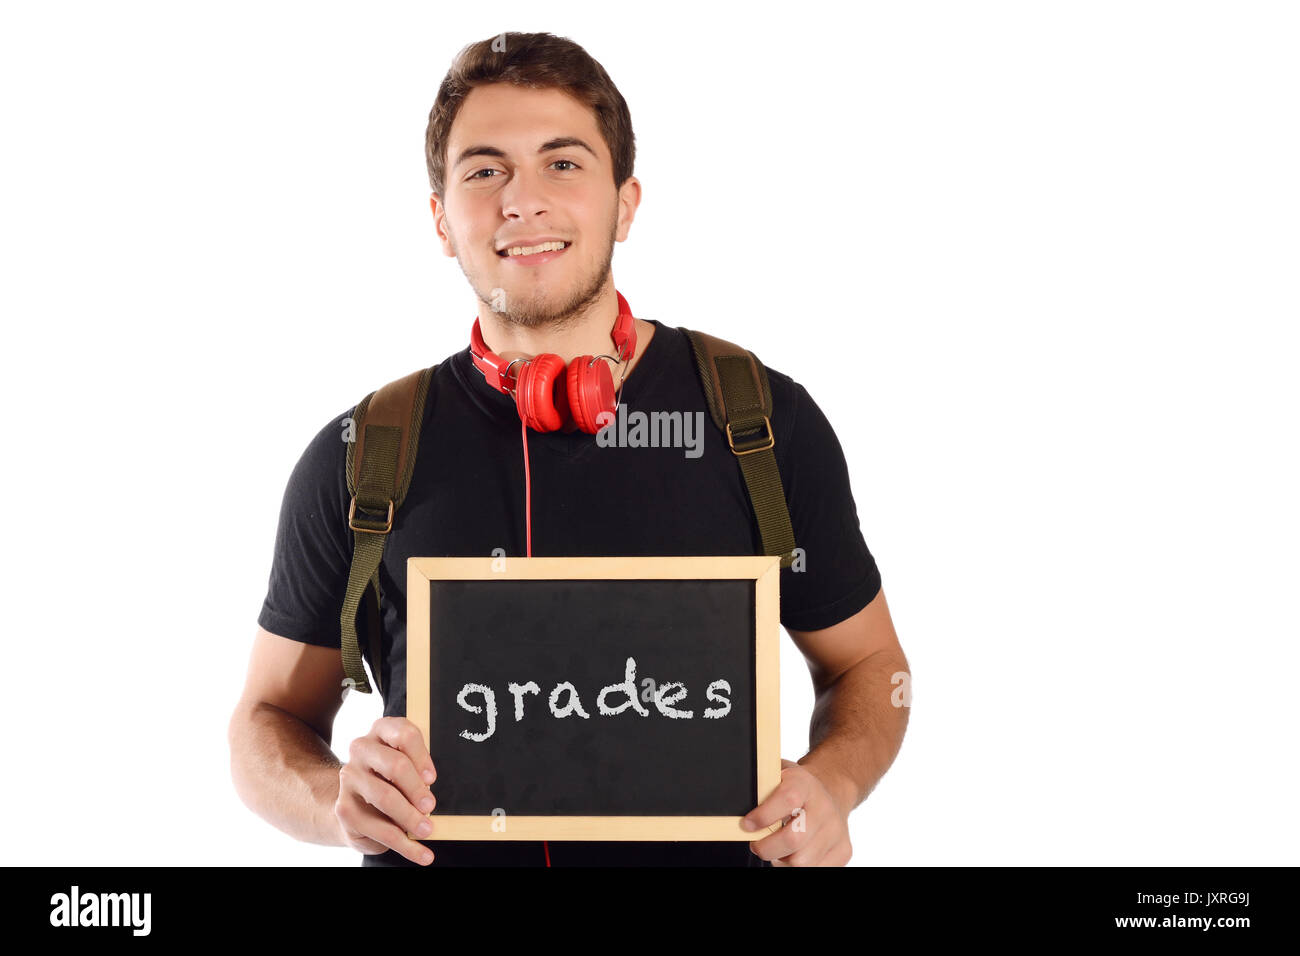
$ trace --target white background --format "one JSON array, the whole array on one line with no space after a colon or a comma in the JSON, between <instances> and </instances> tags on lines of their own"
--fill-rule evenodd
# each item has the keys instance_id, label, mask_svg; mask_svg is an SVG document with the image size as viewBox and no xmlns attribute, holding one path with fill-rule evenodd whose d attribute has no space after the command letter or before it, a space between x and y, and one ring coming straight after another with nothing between
<instances>
[{"instance_id":1,"label":"white background","mask_svg":"<svg viewBox=\"0 0 1300 956\"><path fill-rule=\"evenodd\" d=\"M1092 3L912 3L743 6L564 4L9 4L0 19L4 402L11 419L1 480L5 525L4 862L68 864L358 864L352 850L299 844L246 810L231 786L225 728L242 684L267 577L281 493L293 465L316 430L378 385L464 348L475 301L460 271L435 245L422 144L429 106L454 53L504 30L544 30L575 39L606 67L632 108L644 198L628 242L616 246L615 277L637 314L735 339L806 386L835 426L849 462L863 533L876 558L915 682L910 726L898 761L851 819L856 864L1297 864L1296 812L1297 265L1300 246L1298 13L1289 3ZM803 755L812 694L799 654L783 636L783 755ZM336 753L381 714L379 697L351 694L336 726Z\"/></svg>"}]
</instances>

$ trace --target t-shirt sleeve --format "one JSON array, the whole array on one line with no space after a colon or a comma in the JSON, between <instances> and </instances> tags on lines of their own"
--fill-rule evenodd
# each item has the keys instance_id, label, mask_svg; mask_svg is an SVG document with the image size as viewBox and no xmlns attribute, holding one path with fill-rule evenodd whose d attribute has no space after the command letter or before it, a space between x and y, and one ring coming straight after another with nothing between
<instances>
[{"instance_id":1,"label":"t-shirt sleeve","mask_svg":"<svg viewBox=\"0 0 1300 956\"><path fill-rule=\"evenodd\" d=\"M347 447L344 426L351 409L331 421L311 440L292 471L282 498L267 593L257 622L270 633L319 646L340 648L339 620L351 562L351 533L347 527L348 496L345 471Z\"/></svg>"},{"instance_id":2,"label":"t-shirt sleeve","mask_svg":"<svg viewBox=\"0 0 1300 956\"><path fill-rule=\"evenodd\" d=\"M779 458L796 547L802 551L792 566L781 571L781 623L790 630L817 631L841 622L864 608L881 590L881 576L862 534L845 457L837 437L825 415L802 385L794 383L794 415L786 453Z\"/></svg>"}]
</instances>

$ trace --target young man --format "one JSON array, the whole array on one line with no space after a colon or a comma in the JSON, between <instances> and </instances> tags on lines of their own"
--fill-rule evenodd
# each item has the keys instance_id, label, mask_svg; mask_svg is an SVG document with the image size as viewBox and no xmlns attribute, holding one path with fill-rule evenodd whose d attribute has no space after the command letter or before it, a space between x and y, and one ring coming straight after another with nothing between
<instances>
[{"instance_id":1,"label":"young man","mask_svg":"<svg viewBox=\"0 0 1300 956\"><path fill-rule=\"evenodd\" d=\"M405 567L408 556L493 555L642 555L761 554L754 512L736 458L711 420L687 338L675 326L636 318L634 347L621 356L610 337L622 304L611 274L613 243L626 240L640 199L629 111L609 77L578 45L549 34L507 34L463 49L439 90L426 134L433 218L445 255L454 256L477 296L482 345L508 363L552 352L568 364L576 357L607 355L626 410L703 412L699 448L608 447L567 420L556 430L524 429L516 402L465 348L441 362L429 388L411 487L389 535L379 573L384 602L381 680L386 714L350 746L342 766L330 750L332 723L341 705L340 613L353 545L344 468L346 408L311 441L290 477L280 516L273 566L244 692L230 723L232 773L240 797L258 814L298 839L359 850L366 865L573 864L843 865L852 855L846 819L894 761L905 730L908 708L896 706L898 677L907 670L872 557L861 535L843 453L828 421L802 386L769 367L777 461L797 544L806 560L780 572L782 623L807 660L817 694L807 756L784 765L780 787L747 817L757 829L803 817L753 843L440 842L424 816L435 805L437 768L405 711ZM525 514L522 442L527 441L532 506ZM413 842L405 830L431 837Z\"/></svg>"}]
</instances>

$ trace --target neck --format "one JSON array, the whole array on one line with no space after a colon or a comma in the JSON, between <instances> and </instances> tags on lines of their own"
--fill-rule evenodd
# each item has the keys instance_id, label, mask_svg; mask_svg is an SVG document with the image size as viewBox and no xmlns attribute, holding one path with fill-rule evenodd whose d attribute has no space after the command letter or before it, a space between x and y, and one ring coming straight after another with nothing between
<instances>
[{"instance_id":1,"label":"neck","mask_svg":"<svg viewBox=\"0 0 1300 956\"><path fill-rule=\"evenodd\" d=\"M610 335L618 316L617 297L611 280L591 299L578 309L540 325L532 326L522 325L493 310L489 304L479 301L478 313L481 333L487 347L507 360L518 357L530 358L543 352L559 355L566 363L578 355L608 354L617 357Z\"/></svg>"},{"instance_id":2,"label":"neck","mask_svg":"<svg viewBox=\"0 0 1300 956\"><path fill-rule=\"evenodd\" d=\"M512 322L480 300L478 317L484 345L507 362L517 358L529 359L543 353L557 354L567 364L580 355L609 355L617 362L618 356L611 334L617 321L619 308L612 277L594 298L582 308L543 325L531 327ZM623 375L629 373L653 336L654 326L647 321L635 319L637 339L635 353L628 357ZM617 383L619 365L612 365Z\"/></svg>"}]
</instances>

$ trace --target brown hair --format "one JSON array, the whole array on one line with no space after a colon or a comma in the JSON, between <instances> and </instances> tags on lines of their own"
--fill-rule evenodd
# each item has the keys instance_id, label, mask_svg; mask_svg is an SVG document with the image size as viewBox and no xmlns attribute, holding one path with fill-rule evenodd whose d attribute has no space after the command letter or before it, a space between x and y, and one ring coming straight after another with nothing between
<instances>
[{"instance_id":1,"label":"brown hair","mask_svg":"<svg viewBox=\"0 0 1300 956\"><path fill-rule=\"evenodd\" d=\"M566 38L547 33L508 32L466 46L457 54L437 93L426 131L426 158L431 188L439 197L444 197L447 143L454 120L467 95L476 86L504 82L535 89L560 88L592 109L612 158L614 183L617 188L632 175L635 153L635 140L628 105L602 66L579 45Z\"/></svg>"}]
</instances>

